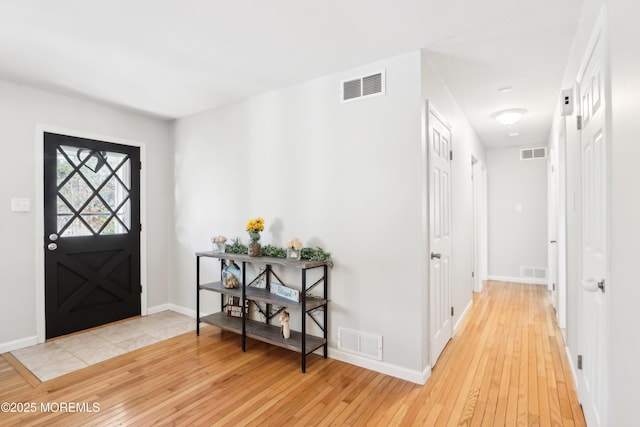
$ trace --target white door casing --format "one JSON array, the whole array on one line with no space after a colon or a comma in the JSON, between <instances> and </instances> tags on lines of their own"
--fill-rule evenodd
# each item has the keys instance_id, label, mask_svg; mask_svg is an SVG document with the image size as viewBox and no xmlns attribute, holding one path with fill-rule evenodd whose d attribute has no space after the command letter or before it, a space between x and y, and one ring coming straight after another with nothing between
<instances>
[{"instance_id":1,"label":"white door casing","mask_svg":"<svg viewBox=\"0 0 640 427\"><path fill-rule=\"evenodd\" d=\"M486 203L485 188L483 177L482 161L477 160L472 164L472 168L473 220L473 250L472 260L473 264L472 289L473 292L482 292L483 286L483 280L486 276L485 272L486 268L485 256L486 248L486 215L483 207Z\"/></svg>"},{"instance_id":2,"label":"white door casing","mask_svg":"<svg viewBox=\"0 0 640 427\"><path fill-rule=\"evenodd\" d=\"M580 132L581 178L581 224L582 286L579 295L580 318L579 329L579 351L582 361L578 371L578 380L579 396L588 426L597 426L606 424L606 380L605 370L607 361L607 296L606 292L608 264L608 179L609 139L607 132L606 96L603 31L602 26L598 26L587 51L581 71L578 75L578 97L582 124Z\"/></svg>"},{"instance_id":3,"label":"white door casing","mask_svg":"<svg viewBox=\"0 0 640 427\"><path fill-rule=\"evenodd\" d=\"M477 219L478 213L476 210L476 202L477 196L474 182L474 167L477 163L477 161L472 155L471 160L471 168L472 172L471 177L471 206L472 220L471 222L472 226L471 241L471 271L472 273L470 278L471 282L471 287L472 293L475 289L475 272L477 268L477 250L476 250L478 238L477 237Z\"/></svg>"},{"instance_id":4,"label":"white door casing","mask_svg":"<svg viewBox=\"0 0 640 427\"><path fill-rule=\"evenodd\" d=\"M561 120L561 127L558 139L558 184L556 228L557 232L556 236L557 240L556 250L557 252L557 308L557 319L559 327L564 330L566 328L567 308L567 195L566 172L567 163L566 156L566 145L567 141L566 128L567 119L564 116Z\"/></svg>"},{"instance_id":5,"label":"white door casing","mask_svg":"<svg viewBox=\"0 0 640 427\"><path fill-rule=\"evenodd\" d=\"M450 175L451 130L444 120L429 105L427 125L429 150L428 180L429 196L429 236L430 250L429 259L430 337L430 362L433 367L447 343L451 339L453 331L451 308L451 291L450 287L451 273L451 182Z\"/></svg>"},{"instance_id":6,"label":"white door casing","mask_svg":"<svg viewBox=\"0 0 640 427\"><path fill-rule=\"evenodd\" d=\"M548 281L548 285L552 295L552 302L553 306L556 310L556 317L559 309L558 274L558 196L559 188L557 151L552 147L549 152L548 175L549 173L548 186L548 262L549 268Z\"/></svg>"}]
</instances>

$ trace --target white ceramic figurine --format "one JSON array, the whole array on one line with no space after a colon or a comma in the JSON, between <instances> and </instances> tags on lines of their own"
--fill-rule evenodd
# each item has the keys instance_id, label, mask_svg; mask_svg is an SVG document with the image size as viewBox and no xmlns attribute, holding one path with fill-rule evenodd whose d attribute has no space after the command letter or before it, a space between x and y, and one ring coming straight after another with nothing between
<instances>
[{"instance_id":1,"label":"white ceramic figurine","mask_svg":"<svg viewBox=\"0 0 640 427\"><path fill-rule=\"evenodd\" d=\"M281 330L281 334L284 339L288 339L290 336L290 332L289 319L290 315L287 311L283 311L280 315Z\"/></svg>"}]
</instances>

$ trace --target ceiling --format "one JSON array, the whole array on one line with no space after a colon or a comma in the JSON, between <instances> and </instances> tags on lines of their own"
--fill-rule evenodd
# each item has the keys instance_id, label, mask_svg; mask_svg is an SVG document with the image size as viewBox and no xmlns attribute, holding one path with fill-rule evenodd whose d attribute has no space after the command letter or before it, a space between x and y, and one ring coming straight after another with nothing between
<instances>
[{"instance_id":1,"label":"ceiling","mask_svg":"<svg viewBox=\"0 0 640 427\"><path fill-rule=\"evenodd\" d=\"M544 145L547 138L582 0L539 0L526 2L510 0L359 0L113 0L100 2L83 0L0 0L0 78L60 93L96 100L162 118L178 118L257 94L403 53L420 49L443 78L486 146ZM508 130L490 116L498 110L517 107L528 110L520 122ZM497 92L502 87L514 88L506 93ZM518 137L506 136L516 130Z\"/></svg>"}]
</instances>

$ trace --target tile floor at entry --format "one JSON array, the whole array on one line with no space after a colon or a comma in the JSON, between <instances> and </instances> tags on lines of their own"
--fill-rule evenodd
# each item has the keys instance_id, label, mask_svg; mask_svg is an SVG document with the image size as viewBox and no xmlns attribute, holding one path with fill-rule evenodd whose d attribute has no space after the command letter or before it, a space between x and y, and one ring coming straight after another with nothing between
<instances>
[{"instance_id":1,"label":"tile floor at entry","mask_svg":"<svg viewBox=\"0 0 640 427\"><path fill-rule=\"evenodd\" d=\"M40 380L45 381L86 367L160 341L191 331L195 331L195 319L172 311L164 311L152 315L141 317L53 340L40 344L14 351L11 353Z\"/></svg>"}]
</instances>

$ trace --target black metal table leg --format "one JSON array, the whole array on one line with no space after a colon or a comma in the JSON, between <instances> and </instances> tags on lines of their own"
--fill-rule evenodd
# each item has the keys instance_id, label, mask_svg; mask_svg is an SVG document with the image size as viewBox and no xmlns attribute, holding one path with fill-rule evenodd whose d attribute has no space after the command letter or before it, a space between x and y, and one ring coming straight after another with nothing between
<instances>
[{"instance_id":1,"label":"black metal table leg","mask_svg":"<svg viewBox=\"0 0 640 427\"><path fill-rule=\"evenodd\" d=\"M242 291L242 299L241 303L242 317L241 315L242 321L242 351L245 352L246 350L246 317L247 315L245 305L248 305L248 302L246 300L246 263L244 260L242 263L242 285L241 283Z\"/></svg>"},{"instance_id":2,"label":"black metal table leg","mask_svg":"<svg viewBox=\"0 0 640 427\"><path fill-rule=\"evenodd\" d=\"M197 259L196 272L197 277L196 284L196 330L197 336L199 336L200 330L200 293L199 295L200 289L200 257L198 256L195 258Z\"/></svg>"},{"instance_id":3,"label":"black metal table leg","mask_svg":"<svg viewBox=\"0 0 640 427\"><path fill-rule=\"evenodd\" d=\"M302 336L301 343L301 367L302 373L306 373L306 318L307 314L306 309L306 269L302 269L302 281L301 302L302 306L301 325L301 332Z\"/></svg>"},{"instance_id":4,"label":"black metal table leg","mask_svg":"<svg viewBox=\"0 0 640 427\"><path fill-rule=\"evenodd\" d=\"M324 336L325 342L323 350L323 355L326 360L328 356L328 297L327 299L328 291L328 266L324 264L323 269L324 276L323 279L324 293L323 297L326 301L324 308Z\"/></svg>"}]
</instances>

